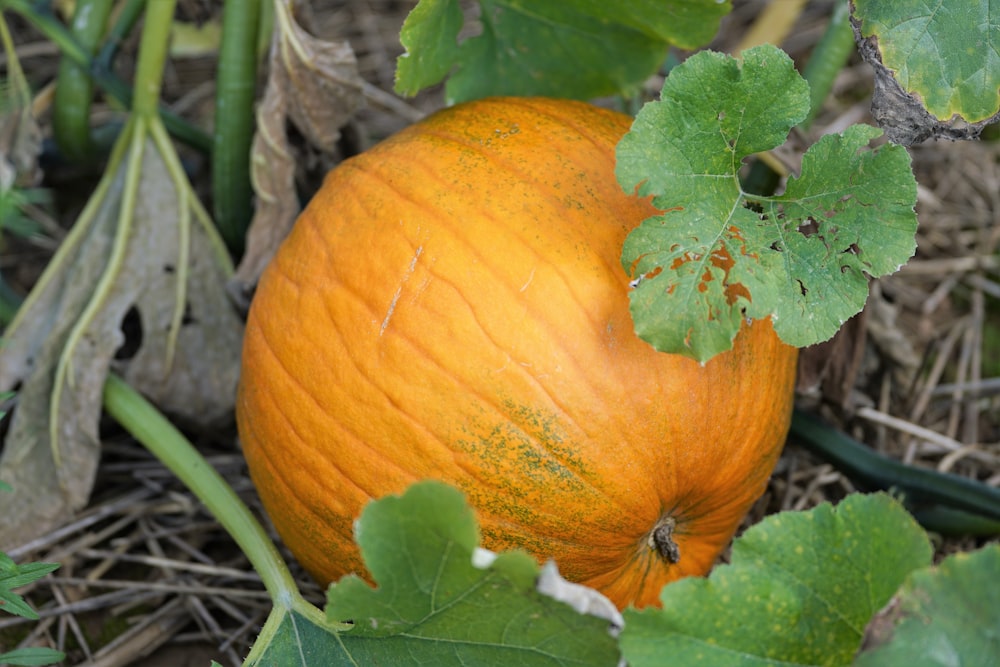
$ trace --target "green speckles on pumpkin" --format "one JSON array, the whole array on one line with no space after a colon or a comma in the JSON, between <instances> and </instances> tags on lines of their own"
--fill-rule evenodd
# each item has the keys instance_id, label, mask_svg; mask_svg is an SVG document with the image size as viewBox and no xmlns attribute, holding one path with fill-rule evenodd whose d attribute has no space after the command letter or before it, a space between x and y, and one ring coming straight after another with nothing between
<instances>
[{"instance_id":1,"label":"green speckles on pumpkin","mask_svg":"<svg viewBox=\"0 0 1000 667\"><path fill-rule=\"evenodd\" d=\"M556 460L560 461L564 472L578 476L587 477L591 474L572 440L566 436L559 419L550 412L537 408L505 400L502 405L514 422L518 424Z\"/></svg>"},{"instance_id":2,"label":"green speckles on pumpkin","mask_svg":"<svg viewBox=\"0 0 1000 667\"><path fill-rule=\"evenodd\" d=\"M456 442L458 448L476 459L487 479L515 497L523 497L528 487L524 482L528 480L554 486L565 492L578 493L586 490L587 486L581 478L589 477L587 467L567 438L556 417L540 409L507 401L502 402L502 409L508 419L490 424L470 423Z\"/></svg>"},{"instance_id":3,"label":"green speckles on pumpkin","mask_svg":"<svg viewBox=\"0 0 1000 667\"><path fill-rule=\"evenodd\" d=\"M481 511L484 544L510 544L513 536L517 547L536 553L551 552L553 534L558 535L557 540L582 541L597 528L594 517L602 514L593 511L608 500L588 481L593 475L579 455L557 416L542 409L505 399L499 406L500 415L483 413L468 422L453 441L458 464L468 470L470 476L463 488L471 503ZM502 525L492 523L488 517L502 517Z\"/></svg>"}]
</instances>

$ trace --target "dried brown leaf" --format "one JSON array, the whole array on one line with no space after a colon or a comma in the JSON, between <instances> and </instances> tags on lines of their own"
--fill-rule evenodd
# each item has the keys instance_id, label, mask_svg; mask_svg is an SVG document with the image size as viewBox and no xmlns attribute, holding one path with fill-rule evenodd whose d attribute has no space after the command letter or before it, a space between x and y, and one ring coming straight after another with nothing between
<instances>
[{"instance_id":1,"label":"dried brown leaf","mask_svg":"<svg viewBox=\"0 0 1000 667\"><path fill-rule=\"evenodd\" d=\"M823 399L844 410L852 411L853 390L861 367L866 343L868 311L867 307L846 322L830 340L801 349L799 358L797 384L797 391L801 394Z\"/></svg>"},{"instance_id":2,"label":"dried brown leaf","mask_svg":"<svg viewBox=\"0 0 1000 667\"><path fill-rule=\"evenodd\" d=\"M0 462L0 477L15 489L4 497L5 511L0 514L0 544L7 546L23 543L59 525L88 501L99 458L98 426L104 380L125 337L120 325L134 307L143 326L137 353L116 367L166 409L193 423L214 422L229 415L234 401L242 323L224 296L225 272L218 264L217 244L195 219L188 239L178 223L193 211L189 191L179 193L156 146L147 139L141 166L134 214L127 232L119 224L129 160L124 160L97 204L94 216L83 215L12 324L0 360L0 391L22 383L11 427ZM113 266L116 240L124 242L120 264ZM180 321L172 354L169 342L171 325ZM103 293L100 282L110 275L111 284ZM182 251L185 246L191 257L186 263ZM184 317L177 318L179 302Z\"/></svg>"},{"instance_id":3,"label":"dried brown leaf","mask_svg":"<svg viewBox=\"0 0 1000 667\"><path fill-rule=\"evenodd\" d=\"M251 175L256 197L255 212L247 233L245 253L235 275L232 292L237 299L248 300L248 296L264 268L270 260L275 250L290 229L300 209L295 183L296 159L285 132L285 99L279 83L272 77L268 82L265 95L257 111L258 127L252 149Z\"/></svg>"},{"instance_id":4,"label":"dried brown leaf","mask_svg":"<svg viewBox=\"0 0 1000 667\"><path fill-rule=\"evenodd\" d=\"M328 41L315 38L299 25L292 13L291 3L287 0L275 2L276 25L275 38L271 58L271 76L278 78L285 93L288 118L313 144L326 152L333 152L342 127L351 119L362 101L362 82L353 50L346 41Z\"/></svg>"},{"instance_id":5,"label":"dried brown leaf","mask_svg":"<svg viewBox=\"0 0 1000 667\"><path fill-rule=\"evenodd\" d=\"M148 150L143 166L144 185L136 209L136 217L147 229L133 236L126 264L108 301L120 311L134 304L141 318L142 343L134 357L116 366L127 380L162 410L196 426L210 427L231 419L239 370L239 358L242 342L242 322L224 291L228 276L218 260L220 252L212 252L217 239L211 238L205 226L192 221L185 298L175 344L176 354L170 352L173 311L180 276L179 257L180 242L178 226L173 222L179 219L178 197L163 163L153 151Z\"/></svg>"},{"instance_id":6,"label":"dried brown leaf","mask_svg":"<svg viewBox=\"0 0 1000 667\"><path fill-rule=\"evenodd\" d=\"M276 27L272 41L269 65L269 76L264 97L257 111L257 133L252 149L251 175L257 198L255 213L248 232L245 254L235 276L233 293L245 296L255 283L280 242L289 231L300 209L295 183L296 167L302 164L288 137L287 128L290 122L311 145L328 154L335 152L341 129L352 117L362 102L362 83L353 51L347 42L326 41L313 37L297 23L288 0L275 0Z\"/></svg>"}]
</instances>

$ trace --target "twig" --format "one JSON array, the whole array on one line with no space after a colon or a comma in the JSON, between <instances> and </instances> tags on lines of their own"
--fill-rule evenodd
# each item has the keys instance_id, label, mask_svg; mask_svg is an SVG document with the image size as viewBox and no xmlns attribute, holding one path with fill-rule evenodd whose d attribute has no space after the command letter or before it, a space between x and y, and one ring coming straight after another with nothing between
<instances>
[{"instance_id":1,"label":"twig","mask_svg":"<svg viewBox=\"0 0 1000 667\"><path fill-rule=\"evenodd\" d=\"M91 549L84 549L79 552L80 556L90 558L113 558L125 562L139 563L153 567L169 569L175 571L189 572L246 581L260 582L260 578L254 572L219 566L187 562L169 558L136 554L120 554L103 550Z\"/></svg>"},{"instance_id":2,"label":"twig","mask_svg":"<svg viewBox=\"0 0 1000 667\"><path fill-rule=\"evenodd\" d=\"M869 407L861 407L856 411L857 416L892 428L937 445L948 451L956 451L962 447L962 443L936 432L900 418L894 417Z\"/></svg>"},{"instance_id":3,"label":"twig","mask_svg":"<svg viewBox=\"0 0 1000 667\"><path fill-rule=\"evenodd\" d=\"M1000 393L1000 377L981 379L974 382L939 384L931 390L931 394L935 397L952 394L956 391L977 393L980 397Z\"/></svg>"},{"instance_id":4,"label":"twig","mask_svg":"<svg viewBox=\"0 0 1000 667\"><path fill-rule=\"evenodd\" d=\"M86 663L86 667L123 667L136 663L137 658L148 656L190 622L190 618L185 609L181 597L170 601L147 616L141 621L105 646L96 654L94 661Z\"/></svg>"},{"instance_id":5,"label":"twig","mask_svg":"<svg viewBox=\"0 0 1000 667\"><path fill-rule=\"evenodd\" d=\"M1000 257L993 255L976 255L970 256L917 260L911 261L900 268L896 275L905 276L936 275L958 272L967 272L979 269L994 270L1000 267Z\"/></svg>"},{"instance_id":6,"label":"twig","mask_svg":"<svg viewBox=\"0 0 1000 667\"><path fill-rule=\"evenodd\" d=\"M111 589L114 593L104 594L111 602L107 604L101 603L92 608L105 608L120 601L117 596L118 592L140 591L155 596L166 594L201 595L223 595L232 598L265 600L269 599L266 592L262 589L253 590L242 587L223 587L206 585L203 581L189 584L181 583L139 581L129 580L92 580L80 577L52 577L53 583L100 589ZM61 608L38 612L42 615L51 615L69 610L78 611L90 611L91 607L85 605L79 609L82 601L68 604ZM0 622L0 627L5 627L3 623L13 624L5 620Z\"/></svg>"},{"instance_id":7,"label":"twig","mask_svg":"<svg viewBox=\"0 0 1000 667\"><path fill-rule=\"evenodd\" d=\"M60 615L59 622L68 625L70 631L84 653L88 660L92 660L93 654L86 637L81 628L76 618L75 614L69 613ZM60 585L53 582L51 589L56 602L60 605L65 607L68 604L66 596Z\"/></svg>"},{"instance_id":8,"label":"twig","mask_svg":"<svg viewBox=\"0 0 1000 667\"><path fill-rule=\"evenodd\" d=\"M118 500L100 505L88 512L78 519L62 527L23 545L8 550L7 554L14 560L21 560L28 554L48 548L62 541L72 534L80 532L101 521L129 507L134 507L139 501L146 500L154 494L149 489L139 489L125 495Z\"/></svg>"}]
</instances>

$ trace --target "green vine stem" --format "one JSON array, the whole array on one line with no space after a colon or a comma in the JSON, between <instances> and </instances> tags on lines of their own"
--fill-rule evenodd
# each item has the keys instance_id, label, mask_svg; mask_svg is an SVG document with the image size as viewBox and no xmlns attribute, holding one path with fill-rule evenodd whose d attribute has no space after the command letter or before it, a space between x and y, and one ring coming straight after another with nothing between
<instances>
[{"instance_id":1,"label":"green vine stem","mask_svg":"<svg viewBox=\"0 0 1000 667\"><path fill-rule=\"evenodd\" d=\"M65 55L60 62L56 86L52 120L54 136L62 153L71 160L83 161L94 154L90 126L90 109L95 85L87 70ZM70 28L80 47L90 57L96 52L105 31L113 4L112 0L77 0Z\"/></svg>"},{"instance_id":2,"label":"green vine stem","mask_svg":"<svg viewBox=\"0 0 1000 667\"><path fill-rule=\"evenodd\" d=\"M225 481L178 430L154 407L118 376L109 374L103 389L103 401L106 412L151 452L198 497L239 546L261 578L272 600L290 601L301 597L293 578L272 541L248 508Z\"/></svg>"},{"instance_id":3,"label":"green vine stem","mask_svg":"<svg viewBox=\"0 0 1000 667\"><path fill-rule=\"evenodd\" d=\"M8 9L17 13L30 23L59 48L61 54L89 72L95 84L107 93L111 98L124 107L132 107L133 92L125 82L108 70L94 66L94 61L60 21L50 13L38 8L37 3L33 3L28 0L0 0L0 10ZM179 140L204 153L210 153L212 140L209 134L165 109L160 109L159 113L170 133ZM156 3L150 0L149 5Z\"/></svg>"},{"instance_id":4,"label":"green vine stem","mask_svg":"<svg viewBox=\"0 0 1000 667\"><path fill-rule=\"evenodd\" d=\"M131 138L144 131L149 119L140 115L132 115L120 141L114 146L111 160L103 178L72 229L88 230L89 223L97 213L114 179L119 165L127 153L130 167L125 175L121 204L118 213L117 229L106 265L91 297L70 330L57 362L49 411L49 436L52 455L56 466L61 465L59 438L60 414L62 403L62 388L72 381L72 362L73 354L104 302L124 262L136 199L135 195L141 173L140 167L145 146L145 141L132 141ZM49 267L58 267L75 247L78 236L71 233L64 241L50 263ZM49 274L47 269L32 294L39 294Z\"/></svg>"},{"instance_id":5,"label":"green vine stem","mask_svg":"<svg viewBox=\"0 0 1000 667\"><path fill-rule=\"evenodd\" d=\"M885 457L807 413L797 410L793 414L790 436L792 441L825 460L866 490L896 490L913 509L936 521L934 525L924 525L935 532L955 533L957 526L951 523L958 520L968 523L969 532L976 534L1000 534L996 529L1000 526L1000 489L960 476L907 465L899 461Z\"/></svg>"},{"instance_id":6,"label":"green vine stem","mask_svg":"<svg viewBox=\"0 0 1000 667\"><path fill-rule=\"evenodd\" d=\"M850 26L848 2L839 3L834 9L824 34L814 49L807 64L802 73L803 78L810 84L810 112L799 127L804 130L808 128L831 91L837 74L847 61L854 48L853 33ZM758 159L754 161L744 182L744 188L749 192L764 195L773 194L780 181L781 175L777 173L763 160Z\"/></svg>"},{"instance_id":7,"label":"green vine stem","mask_svg":"<svg viewBox=\"0 0 1000 667\"><path fill-rule=\"evenodd\" d=\"M224 6L223 20L216 93L215 131L213 136L212 175L214 214L216 225L235 258L242 254L246 230L252 214L252 193L250 175L250 156L254 125L254 102L256 89L257 51L261 4L259 0L228 0Z\"/></svg>"},{"instance_id":8,"label":"green vine stem","mask_svg":"<svg viewBox=\"0 0 1000 667\"><path fill-rule=\"evenodd\" d=\"M944 536L961 537L975 537L988 538L1000 535L1000 521L991 519L980 515L939 505L930 506L913 506L909 508L912 514L925 529Z\"/></svg>"},{"instance_id":9,"label":"green vine stem","mask_svg":"<svg viewBox=\"0 0 1000 667\"><path fill-rule=\"evenodd\" d=\"M811 102L809 114L800 126L804 129L808 129L832 89L837 75L841 70L855 49L853 30L850 23L850 3L841 2L836 4L825 32L813 50L809 60L803 70L803 76L810 84L810 96Z\"/></svg>"}]
</instances>

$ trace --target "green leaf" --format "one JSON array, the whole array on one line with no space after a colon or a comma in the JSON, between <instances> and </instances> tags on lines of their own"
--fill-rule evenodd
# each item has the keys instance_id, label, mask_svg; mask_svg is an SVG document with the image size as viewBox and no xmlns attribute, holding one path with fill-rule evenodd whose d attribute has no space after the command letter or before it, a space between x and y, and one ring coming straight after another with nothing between
<instances>
[{"instance_id":1,"label":"green leaf","mask_svg":"<svg viewBox=\"0 0 1000 667\"><path fill-rule=\"evenodd\" d=\"M773 665L847 665L860 644L868 619L888 601L909 573L930 563L932 551L926 535L898 503L886 494L867 496L854 493L834 508L827 503L807 512L787 512L767 517L734 542L731 564L717 567L707 579L687 578L663 588L663 610L625 611L626 626L621 639L622 652L631 667L704 664L715 667Z\"/></svg>"},{"instance_id":2,"label":"green leaf","mask_svg":"<svg viewBox=\"0 0 1000 667\"><path fill-rule=\"evenodd\" d=\"M0 609L8 613L35 620L39 618L37 613L29 606L21 596L11 590L34 582L58 568L60 564L54 563L29 563L17 565L5 554L0 551Z\"/></svg>"},{"instance_id":3,"label":"green leaf","mask_svg":"<svg viewBox=\"0 0 1000 667\"><path fill-rule=\"evenodd\" d=\"M928 111L939 120L948 121L956 115L970 123L989 119L1000 110L1000 32L996 18L1000 13L1000 0L957 0L930 2L923 0L854 0L854 13L862 37L873 41L882 62L905 92L921 100Z\"/></svg>"},{"instance_id":4,"label":"green leaf","mask_svg":"<svg viewBox=\"0 0 1000 667\"><path fill-rule=\"evenodd\" d=\"M43 648L25 648L4 653L0 653L0 664L7 665L24 667L25 666L41 666L55 664L65 659L65 653L53 649Z\"/></svg>"},{"instance_id":5,"label":"green leaf","mask_svg":"<svg viewBox=\"0 0 1000 667\"><path fill-rule=\"evenodd\" d=\"M4 586L8 588L18 588L29 584L40 579L46 575L54 571L61 566L57 563L35 562L16 565L12 568L4 567L0 572L0 586Z\"/></svg>"},{"instance_id":6,"label":"green leaf","mask_svg":"<svg viewBox=\"0 0 1000 667\"><path fill-rule=\"evenodd\" d=\"M329 588L326 615L298 600L276 605L246 662L248 667L270 665L307 666L428 664L437 666L464 665L584 666L617 664L619 654L609 619L583 614L536 589L541 579L551 583L550 572L540 572L536 562L524 553L491 554L477 548L479 534L473 513L457 490L437 482L423 482L413 485L403 496L389 496L368 505L357 522L356 533L363 557L379 588L373 588L356 576L348 576Z\"/></svg>"},{"instance_id":7,"label":"green leaf","mask_svg":"<svg viewBox=\"0 0 1000 667\"><path fill-rule=\"evenodd\" d=\"M767 198L744 191L738 178L745 157L779 146L809 111L809 89L786 54L766 44L744 52L742 63L728 56L707 51L694 55L671 72L662 90L661 101L647 104L617 148L617 179L626 190L652 196L663 214L646 220L627 237L621 262L632 277L631 308L637 334L661 351L683 354L702 362L729 348L744 319L772 318L777 334L790 345L803 346L829 339L845 321L863 307L867 294L867 277L886 275L901 266L915 251L916 185L905 149L892 145L869 149L867 144L880 133L872 127L855 125L842 134L825 136L805 153L800 177L790 179L783 194Z\"/></svg>"},{"instance_id":8,"label":"green leaf","mask_svg":"<svg viewBox=\"0 0 1000 667\"><path fill-rule=\"evenodd\" d=\"M973 553L960 553L946 558L939 566L913 572L894 600L870 626L869 644L856 663L858 667L888 667L898 665L910 667L929 667L955 665L988 667L996 664L1000 651L1000 545L994 544Z\"/></svg>"},{"instance_id":9,"label":"green leaf","mask_svg":"<svg viewBox=\"0 0 1000 667\"><path fill-rule=\"evenodd\" d=\"M367 566L380 587L374 589L355 576L348 576L329 589L327 615L330 620L354 620L355 629L342 634L345 646L360 664L392 664L405 656L408 664L463 665L473 664L562 665L616 665L619 653L607 620L583 614L535 590L539 567L529 555L518 552L500 554L487 568L472 564L479 537L474 515L458 491L435 481L415 484L402 497L387 497L366 507L355 532Z\"/></svg>"},{"instance_id":10,"label":"green leaf","mask_svg":"<svg viewBox=\"0 0 1000 667\"><path fill-rule=\"evenodd\" d=\"M704 45L714 36L721 18L729 11L729 3L712 0L625 0L611 4L596 0L480 0L478 19L479 34L459 42L459 34L465 21L458 0L422 0L405 20L400 39L406 50L397 64L396 91L409 96L452 75L445 86L448 103L494 95L543 95L584 99L609 94L632 94L661 64L671 43L690 48Z\"/></svg>"},{"instance_id":11,"label":"green leaf","mask_svg":"<svg viewBox=\"0 0 1000 667\"><path fill-rule=\"evenodd\" d=\"M340 624L330 624L319 610L299 599L290 601L286 607L282 601L276 601L261 633L244 663L244 667L269 667L276 664L285 667L336 667L340 665L357 665L352 660L350 653L346 651L339 632L344 626Z\"/></svg>"},{"instance_id":12,"label":"green leaf","mask_svg":"<svg viewBox=\"0 0 1000 667\"><path fill-rule=\"evenodd\" d=\"M401 42L406 50L398 59L397 64L395 90L401 94L411 96L423 89L444 80L458 60L460 51L457 38L464 22L462 11L457 0L421 0L405 19L400 36Z\"/></svg>"},{"instance_id":13,"label":"green leaf","mask_svg":"<svg viewBox=\"0 0 1000 667\"><path fill-rule=\"evenodd\" d=\"M0 230L25 238L39 234L42 230L41 224L24 214L25 207L48 204L51 199L49 191L36 188L24 188L16 186L7 188L0 182Z\"/></svg>"}]
</instances>

